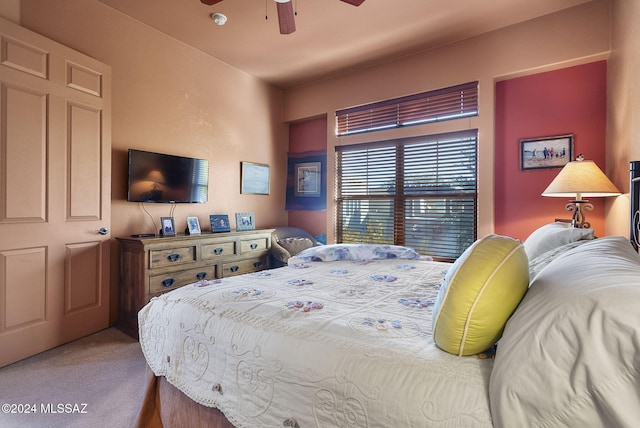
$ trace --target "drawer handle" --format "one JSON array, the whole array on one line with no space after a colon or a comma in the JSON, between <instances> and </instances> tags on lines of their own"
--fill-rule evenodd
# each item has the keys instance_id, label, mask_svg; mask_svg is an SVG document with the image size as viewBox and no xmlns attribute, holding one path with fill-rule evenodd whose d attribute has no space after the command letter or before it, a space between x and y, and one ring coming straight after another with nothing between
<instances>
[{"instance_id":1,"label":"drawer handle","mask_svg":"<svg viewBox=\"0 0 640 428\"><path fill-rule=\"evenodd\" d=\"M207 272L200 272L196 274L196 278L199 280L202 280L206 278L207 274Z\"/></svg>"},{"instance_id":2,"label":"drawer handle","mask_svg":"<svg viewBox=\"0 0 640 428\"><path fill-rule=\"evenodd\" d=\"M166 287L170 287L174 284L175 280L172 278L167 278L161 282L162 286Z\"/></svg>"},{"instance_id":3,"label":"drawer handle","mask_svg":"<svg viewBox=\"0 0 640 428\"><path fill-rule=\"evenodd\" d=\"M239 270L239 266L231 266L230 269L231 272L237 272Z\"/></svg>"},{"instance_id":4,"label":"drawer handle","mask_svg":"<svg viewBox=\"0 0 640 428\"><path fill-rule=\"evenodd\" d=\"M178 261L178 260L182 258L183 257L179 254L174 253L172 254L167 255L167 259L172 262Z\"/></svg>"},{"instance_id":5,"label":"drawer handle","mask_svg":"<svg viewBox=\"0 0 640 428\"><path fill-rule=\"evenodd\" d=\"M215 254L218 255L222 254L224 250L223 248L217 247L219 248L215 248L214 251Z\"/></svg>"},{"instance_id":6,"label":"drawer handle","mask_svg":"<svg viewBox=\"0 0 640 428\"><path fill-rule=\"evenodd\" d=\"M257 261L253 263L253 265L256 269L257 268L261 266L262 266L262 262L258 261Z\"/></svg>"},{"instance_id":7,"label":"drawer handle","mask_svg":"<svg viewBox=\"0 0 640 428\"><path fill-rule=\"evenodd\" d=\"M258 246L258 244L256 243L251 243L250 246L251 249L256 249Z\"/></svg>"}]
</instances>

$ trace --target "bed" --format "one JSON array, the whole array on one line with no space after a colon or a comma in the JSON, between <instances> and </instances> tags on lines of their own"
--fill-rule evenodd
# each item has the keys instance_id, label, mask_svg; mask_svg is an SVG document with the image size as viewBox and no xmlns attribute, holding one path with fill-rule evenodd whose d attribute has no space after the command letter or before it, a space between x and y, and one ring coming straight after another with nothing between
<instances>
[{"instance_id":1,"label":"bed","mask_svg":"<svg viewBox=\"0 0 640 428\"><path fill-rule=\"evenodd\" d=\"M640 420L640 310L640 258L626 237L595 237L592 230L571 228L565 223L551 223L540 227L523 243L493 234L478 240L453 264L434 261L404 247L372 245L331 245L309 249L289 260L289 266L220 280L197 282L153 299L139 314L140 343L147 362L147 389L136 426L292 427L457 427L570 426L632 426Z\"/></svg>"}]
</instances>

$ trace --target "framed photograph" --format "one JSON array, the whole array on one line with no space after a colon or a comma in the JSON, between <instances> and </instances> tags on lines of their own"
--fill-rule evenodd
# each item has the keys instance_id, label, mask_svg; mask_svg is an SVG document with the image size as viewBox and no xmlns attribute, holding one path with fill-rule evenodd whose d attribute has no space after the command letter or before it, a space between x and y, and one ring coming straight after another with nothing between
<instances>
[{"instance_id":1,"label":"framed photograph","mask_svg":"<svg viewBox=\"0 0 640 428\"><path fill-rule=\"evenodd\" d=\"M547 169L550 168L561 168L573 159L573 146L574 138L572 133L566 135L526 139L520 139L521 147L521 170Z\"/></svg>"},{"instance_id":2,"label":"framed photograph","mask_svg":"<svg viewBox=\"0 0 640 428\"><path fill-rule=\"evenodd\" d=\"M321 162L303 162L295 164L294 171L295 176L294 180L295 186L294 191L294 195L300 197L321 197Z\"/></svg>"},{"instance_id":3,"label":"framed photograph","mask_svg":"<svg viewBox=\"0 0 640 428\"><path fill-rule=\"evenodd\" d=\"M317 211L326 210L327 191L326 150L320 151L310 151L299 153L288 153L287 166L286 201L285 210L304 210Z\"/></svg>"},{"instance_id":4,"label":"framed photograph","mask_svg":"<svg viewBox=\"0 0 640 428\"><path fill-rule=\"evenodd\" d=\"M230 225L228 215L210 215L210 219L211 229L213 233L224 232L230 232Z\"/></svg>"},{"instance_id":5,"label":"framed photograph","mask_svg":"<svg viewBox=\"0 0 640 428\"><path fill-rule=\"evenodd\" d=\"M236 221L236 230L240 231L247 230L254 230L255 226L254 213L235 213Z\"/></svg>"},{"instance_id":6,"label":"framed photograph","mask_svg":"<svg viewBox=\"0 0 640 428\"><path fill-rule=\"evenodd\" d=\"M163 236L176 236L175 224L174 219L173 217L161 217L161 226L160 235Z\"/></svg>"},{"instance_id":7,"label":"framed photograph","mask_svg":"<svg viewBox=\"0 0 640 428\"><path fill-rule=\"evenodd\" d=\"M269 175L270 171L268 165L249 162L241 162L241 193L244 194L269 195Z\"/></svg>"},{"instance_id":8,"label":"framed photograph","mask_svg":"<svg viewBox=\"0 0 640 428\"><path fill-rule=\"evenodd\" d=\"M201 234L201 229L199 223L198 217L192 216L188 216L187 219L187 233L190 235L196 235Z\"/></svg>"}]
</instances>

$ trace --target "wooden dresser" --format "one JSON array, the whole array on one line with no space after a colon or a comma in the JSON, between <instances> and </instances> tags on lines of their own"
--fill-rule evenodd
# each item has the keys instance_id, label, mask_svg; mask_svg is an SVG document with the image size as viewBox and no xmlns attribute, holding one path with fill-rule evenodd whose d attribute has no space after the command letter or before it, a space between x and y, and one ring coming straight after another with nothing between
<instances>
[{"instance_id":1,"label":"wooden dresser","mask_svg":"<svg viewBox=\"0 0 640 428\"><path fill-rule=\"evenodd\" d=\"M116 238L120 243L120 291L118 328L135 338L138 337L137 313L153 297L203 279L220 278L263 270L269 268L269 253L272 229L257 230L185 236L140 238L124 237Z\"/></svg>"}]
</instances>

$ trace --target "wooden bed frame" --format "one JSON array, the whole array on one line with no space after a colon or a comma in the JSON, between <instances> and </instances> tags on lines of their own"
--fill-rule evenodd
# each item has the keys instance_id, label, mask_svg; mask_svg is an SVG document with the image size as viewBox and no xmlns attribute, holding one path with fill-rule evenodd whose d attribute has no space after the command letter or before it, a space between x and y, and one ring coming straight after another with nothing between
<instances>
[{"instance_id":1,"label":"wooden bed frame","mask_svg":"<svg viewBox=\"0 0 640 428\"><path fill-rule=\"evenodd\" d=\"M134 427L141 428L195 427L204 426L211 428L234 428L233 424L229 422L220 410L198 404L168 382L164 376L157 377L147 365L146 374L146 388L141 409Z\"/></svg>"},{"instance_id":2,"label":"wooden bed frame","mask_svg":"<svg viewBox=\"0 0 640 428\"><path fill-rule=\"evenodd\" d=\"M172 385L163 377L156 377L149 367L147 367L146 380L147 386L141 409L136 422L136 427L141 428L200 426L205 426L215 428L233 428L234 426L220 410L198 404ZM630 240L635 249L640 248L640 161L632 161L630 165Z\"/></svg>"}]
</instances>

